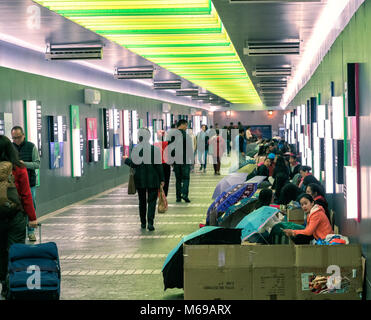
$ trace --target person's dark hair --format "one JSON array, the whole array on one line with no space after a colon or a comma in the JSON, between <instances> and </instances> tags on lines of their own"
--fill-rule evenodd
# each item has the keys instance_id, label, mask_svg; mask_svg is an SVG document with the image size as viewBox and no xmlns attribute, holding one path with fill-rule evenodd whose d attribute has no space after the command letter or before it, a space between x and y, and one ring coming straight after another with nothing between
<instances>
[{"instance_id":1,"label":"person's dark hair","mask_svg":"<svg viewBox=\"0 0 371 320\"><path fill-rule=\"evenodd\" d=\"M19 161L19 156L17 151L10 140L6 136L2 135L0 135L0 161L8 161L12 163L14 169L16 165L17 166L22 168L25 166Z\"/></svg>"},{"instance_id":2,"label":"person's dark hair","mask_svg":"<svg viewBox=\"0 0 371 320\"><path fill-rule=\"evenodd\" d=\"M305 187L309 185L310 184L317 184L321 186L322 186L320 182L321 181L318 181L313 175L309 175L305 177L303 181L303 184Z\"/></svg>"},{"instance_id":3,"label":"person's dark hair","mask_svg":"<svg viewBox=\"0 0 371 320\"><path fill-rule=\"evenodd\" d=\"M263 145L264 146L261 146L259 147L258 156L262 156L266 155L266 151L267 147Z\"/></svg>"},{"instance_id":4,"label":"person's dark hair","mask_svg":"<svg viewBox=\"0 0 371 320\"><path fill-rule=\"evenodd\" d=\"M178 129L181 125L188 124L188 121L184 119L180 119L177 123L177 127Z\"/></svg>"},{"instance_id":5,"label":"person's dark hair","mask_svg":"<svg viewBox=\"0 0 371 320\"><path fill-rule=\"evenodd\" d=\"M281 191L286 184L289 183L289 177L286 173L280 172L276 175L274 184L275 192L275 199L278 200L280 196L281 192Z\"/></svg>"},{"instance_id":6,"label":"person's dark hair","mask_svg":"<svg viewBox=\"0 0 371 320\"><path fill-rule=\"evenodd\" d=\"M269 206L271 204L272 200L273 191L271 189L267 188L260 191L258 199L260 203L264 206Z\"/></svg>"},{"instance_id":7,"label":"person's dark hair","mask_svg":"<svg viewBox=\"0 0 371 320\"><path fill-rule=\"evenodd\" d=\"M20 130L23 135L24 133L23 128L19 126L14 126L11 130L12 133L14 130Z\"/></svg>"},{"instance_id":8,"label":"person's dark hair","mask_svg":"<svg viewBox=\"0 0 371 320\"><path fill-rule=\"evenodd\" d=\"M171 127L171 129L175 129L176 128L176 124L172 124Z\"/></svg>"},{"instance_id":9,"label":"person's dark hair","mask_svg":"<svg viewBox=\"0 0 371 320\"><path fill-rule=\"evenodd\" d=\"M252 127L248 126L247 125L246 130L248 130Z\"/></svg>"},{"instance_id":10,"label":"person's dark hair","mask_svg":"<svg viewBox=\"0 0 371 320\"><path fill-rule=\"evenodd\" d=\"M309 166L301 166L300 169L300 171L309 172L311 171L311 167Z\"/></svg>"},{"instance_id":11,"label":"person's dark hair","mask_svg":"<svg viewBox=\"0 0 371 320\"><path fill-rule=\"evenodd\" d=\"M284 158L283 159L282 155L280 155L277 157L276 164L276 168L281 168L279 169L283 168L281 169L286 170L287 166L286 168L286 164Z\"/></svg>"},{"instance_id":12,"label":"person's dark hair","mask_svg":"<svg viewBox=\"0 0 371 320\"><path fill-rule=\"evenodd\" d=\"M297 201L298 197L304 192L294 184L292 183L287 183L281 190L281 191L278 203L276 204L281 204L286 205L292 201Z\"/></svg>"},{"instance_id":13,"label":"person's dark hair","mask_svg":"<svg viewBox=\"0 0 371 320\"><path fill-rule=\"evenodd\" d=\"M240 130L239 128L239 134L246 132L245 131L245 130L241 128Z\"/></svg>"},{"instance_id":14,"label":"person's dark hair","mask_svg":"<svg viewBox=\"0 0 371 320\"><path fill-rule=\"evenodd\" d=\"M320 185L315 183L311 183L307 185L306 188L310 187L310 188L312 192L317 194L318 195L323 197L324 199L325 197L325 193L323 187Z\"/></svg>"},{"instance_id":15,"label":"person's dark hair","mask_svg":"<svg viewBox=\"0 0 371 320\"><path fill-rule=\"evenodd\" d=\"M298 197L298 201L299 203L301 199L305 198L311 202L312 204L314 201L314 200L312 196L308 194L304 193L302 194Z\"/></svg>"},{"instance_id":16,"label":"person's dark hair","mask_svg":"<svg viewBox=\"0 0 371 320\"><path fill-rule=\"evenodd\" d=\"M290 154L289 158L293 158L293 159L297 160L297 155L294 154Z\"/></svg>"},{"instance_id":17,"label":"person's dark hair","mask_svg":"<svg viewBox=\"0 0 371 320\"><path fill-rule=\"evenodd\" d=\"M215 130L217 137L219 134L219 129L217 129Z\"/></svg>"}]
</instances>

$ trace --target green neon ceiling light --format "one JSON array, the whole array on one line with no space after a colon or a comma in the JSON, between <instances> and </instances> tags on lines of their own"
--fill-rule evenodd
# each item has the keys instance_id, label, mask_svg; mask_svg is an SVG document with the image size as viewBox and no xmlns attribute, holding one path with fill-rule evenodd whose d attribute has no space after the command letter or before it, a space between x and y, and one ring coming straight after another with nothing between
<instances>
[{"instance_id":1,"label":"green neon ceiling light","mask_svg":"<svg viewBox=\"0 0 371 320\"><path fill-rule=\"evenodd\" d=\"M211 0L80 0L36 0L36 2L88 29L112 41L184 78L222 98L233 103L242 103L258 105L263 105L213 5Z\"/></svg>"}]
</instances>

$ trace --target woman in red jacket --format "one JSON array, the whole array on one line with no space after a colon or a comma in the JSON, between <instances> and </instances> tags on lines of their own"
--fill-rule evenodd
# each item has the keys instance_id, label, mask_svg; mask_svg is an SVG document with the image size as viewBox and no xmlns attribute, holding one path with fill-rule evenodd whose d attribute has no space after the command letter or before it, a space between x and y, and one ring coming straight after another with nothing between
<instances>
[{"instance_id":1,"label":"woman in red jacket","mask_svg":"<svg viewBox=\"0 0 371 320\"><path fill-rule=\"evenodd\" d=\"M157 130L157 136L158 142L157 142L153 144L161 150L162 158L162 163L164 174L165 183L163 188L166 198L168 194L168 192L169 184L171 172L171 166L167 163L168 157L167 151L168 141L164 141L165 139L165 131L161 130Z\"/></svg>"},{"instance_id":2,"label":"woman in red jacket","mask_svg":"<svg viewBox=\"0 0 371 320\"><path fill-rule=\"evenodd\" d=\"M224 140L219 134L219 129L216 129L216 135L213 136L209 141L209 145L212 145L213 154L213 158L214 174L216 175L220 175L221 159L226 149L226 144Z\"/></svg>"},{"instance_id":3,"label":"woman in red jacket","mask_svg":"<svg viewBox=\"0 0 371 320\"><path fill-rule=\"evenodd\" d=\"M325 239L328 234L332 234L334 233L329 221L322 206L315 204L314 200L310 194L304 194L298 199L304 212L307 213L307 223L306 228L302 230L298 230L284 229L283 231L287 236L291 237L295 244L309 244L311 240L315 239L316 240L321 239Z\"/></svg>"},{"instance_id":4,"label":"woman in red jacket","mask_svg":"<svg viewBox=\"0 0 371 320\"><path fill-rule=\"evenodd\" d=\"M6 136L0 135L0 165L2 168L3 172L12 166L12 173L14 177L14 181L23 209L9 215L4 215L4 210L0 211L0 281L2 285L2 295L6 295L5 281L7 272L8 256L8 251L11 245L15 243L25 243L26 235L26 225L27 223L26 214L29 219L29 226L33 228L37 228L37 221L30 188L29 183L27 170L23 164L19 160L18 155L10 140Z\"/></svg>"}]
</instances>

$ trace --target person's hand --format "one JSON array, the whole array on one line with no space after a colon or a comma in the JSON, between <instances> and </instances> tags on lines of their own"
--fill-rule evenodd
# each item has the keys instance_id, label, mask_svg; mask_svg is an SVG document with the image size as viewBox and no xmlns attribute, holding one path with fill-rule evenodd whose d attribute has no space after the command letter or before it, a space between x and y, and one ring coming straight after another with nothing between
<instances>
[{"instance_id":1,"label":"person's hand","mask_svg":"<svg viewBox=\"0 0 371 320\"><path fill-rule=\"evenodd\" d=\"M29 227L32 228L37 228L38 226L38 221L36 220L32 221L29 221Z\"/></svg>"},{"instance_id":2,"label":"person's hand","mask_svg":"<svg viewBox=\"0 0 371 320\"><path fill-rule=\"evenodd\" d=\"M24 161L23 160L19 160L19 162L23 165L24 165Z\"/></svg>"},{"instance_id":3,"label":"person's hand","mask_svg":"<svg viewBox=\"0 0 371 320\"><path fill-rule=\"evenodd\" d=\"M290 237L295 235L294 234L293 230L289 229L283 229L283 231L286 235L286 236Z\"/></svg>"}]
</instances>

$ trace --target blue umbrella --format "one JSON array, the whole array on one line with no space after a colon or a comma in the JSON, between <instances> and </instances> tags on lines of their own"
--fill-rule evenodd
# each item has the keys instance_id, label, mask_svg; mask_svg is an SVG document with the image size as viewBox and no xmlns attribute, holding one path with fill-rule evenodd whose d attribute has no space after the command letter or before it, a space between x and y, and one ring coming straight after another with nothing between
<instances>
[{"instance_id":1,"label":"blue umbrella","mask_svg":"<svg viewBox=\"0 0 371 320\"><path fill-rule=\"evenodd\" d=\"M168 288L183 288L183 243L190 244L241 244L241 229L225 228L210 226L206 226L194 232L182 238L182 239L178 244L168 255L165 261L162 269L164 284L164 291Z\"/></svg>"},{"instance_id":2,"label":"blue umbrella","mask_svg":"<svg viewBox=\"0 0 371 320\"><path fill-rule=\"evenodd\" d=\"M235 228L241 228L242 230L241 240L243 241L245 240L254 234L259 232L266 224L279 210L275 208L268 206L264 206L252 212L243 218L238 224Z\"/></svg>"},{"instance_id":3,"label":"blue umbrella","mask_svg":"<svg viewBox=\"0 0 371 320\"><path fill-rule=\"evenodd\" d=\"M225 224L228 221L236 214L240 213L241 212L242 214L237 222L232 226L228 226L231 227L235 227L244 216L253 211L255 206L258 199L255 192L252 196L241 200L241 201L232 206L230 206L224 214L218 218L218 225L225 227L227 227Z\"/></svg>"},{"instance_id":4,"label":"blue umbrella","mask_svg":"<svg viewBox=\"0 0 371 320\"><path fill-rule=\"evenodd\" d=\"M257 184L255 183L245 183L236 191L230 195L219 205L216 207L217 212L224 212L226 211L232 206L238 202L242 199L249 198L254 195L257 190Z\"/></svg>"},{"instance_id":5,"label":"blue umbrella","mask_svg":"<svg viewBox=\"0 0 371 320\"><path fill-rule=\"evenodd\" d=\"M207 211L206 225L207 224L208 224L211 212L215 209L227 198L232 194L239 190L244 184L245 183L240 183L242 184L237 184L230 187L225 191L222 192L214 201L210 206Z\"/></svg>"},{"instance_id":6,"label":"blue umbrella","mask_svg":"<svg viewBox=\"0 0 371 320\"><path fill-rule=\"evenodd\" d=\"M218 184L215 189L213 194L212 199L216 199L218 196L222 194L222 192L226 190L232 186L238 184L244 183L248 174L249 173L241 172L237 172L230 174L222 179Z\"/></svg>"}]
</instances>

